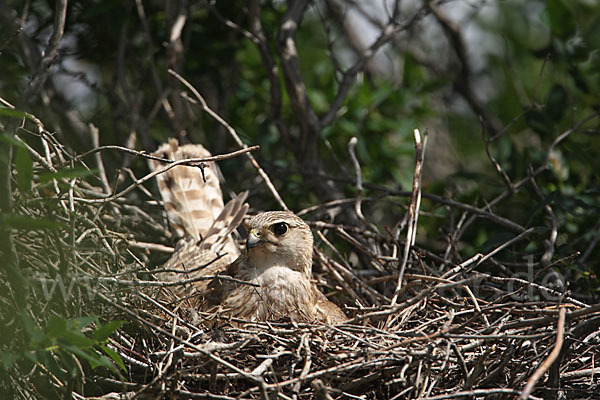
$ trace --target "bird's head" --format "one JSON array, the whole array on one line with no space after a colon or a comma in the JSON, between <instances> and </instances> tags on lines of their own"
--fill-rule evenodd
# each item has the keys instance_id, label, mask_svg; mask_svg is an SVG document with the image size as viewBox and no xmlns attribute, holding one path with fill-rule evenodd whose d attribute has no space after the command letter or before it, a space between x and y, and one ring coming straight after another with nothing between
<instances>
[{"instance_id":1,"label":"bird's head","mask_svg":"<svg viewBox=\"0 0 600 400\"><path fill-rule=\"evenodd\" d=\"M255 268L264 270L272 266L283 266L304 273L309 277L311 276L313 237L309 226L292 212L286 211L271 211L259 214L251 218L248 224L249 232L246 244L249 261Z\"/></svg>"}]
</instances>

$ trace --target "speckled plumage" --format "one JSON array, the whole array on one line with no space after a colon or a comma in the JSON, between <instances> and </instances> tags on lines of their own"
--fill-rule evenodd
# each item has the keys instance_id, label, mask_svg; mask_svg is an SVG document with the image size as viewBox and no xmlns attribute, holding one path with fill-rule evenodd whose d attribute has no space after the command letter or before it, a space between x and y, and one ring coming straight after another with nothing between
<instances>
[{"instance_id":1,"label":"speckled plumage","mask_svg":"<svg viewBox=\"0 0 600 400\"><path fill-rule=\"evenodd\" d=\"M228 316L257 321L288 319L298 322L313 322L318 321L331 324L341 323L347 318L340 309L323 295L312 281L312 256L313 236L307 224L291 212L270 211L260 214L252 218L248 225L250 232L254 232L259 236L262 243L246 250L226 271L227 275L236 279L254 284L250 285L223 279L215 279L211 282L205 295L204 309L208 311L217 311ZM278 223L285 223L290 228L284 235L275 235L272 227Z\"/></svg>"},{"instance_id":2,"label":"speckled plumage","mask_svg":"<svg viewBox=\"0 0 600 400\"><path fill-rule=\"evenodd\" d=\"M248 206L245 202L248 192L242 193L224 205L220 187L218 166L213 162L208 162L204 172L206 183L203 179L201 171L197 168L185 166L177 166L164 173L157 176L158 187L166 210L168 219L176 234L180 239L176 246L175 252L162 268L169 271L156 274L161 281L179 281L214 275L224 270L240 255L240 251L231 234L239 225L247 212ZM173 160L211 157L210 152L200 145L190 144L180 146L176 139L172 139L167 143L163 144L152 155ZM199 298L199 294L205 291L209 280L200 280L189 284L174 286L162 290L162 295L173 300L184 298L190 306L196 306ZM158 161L150 160L151 169L156 170L163 165Z\"/></svg>"},{"instance_id":3,"label":"speckled plumage","mask_svg":"<svg viewBox=\"0 0 600 400\"><path fill-rule=\"evenodd\" d=\"M237 228L249 207L244 202L248 193L243 193L229 202L224 207L218 177L218 171L215 163L210 163L205 173L208 182L203 182L201 174L197 168L178 166L156 177L169 220L177 235L181 237L172 256L162 268L167 270L156 275L162 281L180 281L207 276L223 276L209 280L201 280L187 285L164 287L161 292L174 302L184 298L188 306L195 307L227 317L234 317L246 320L261 321L288 319L298 322L322 322L332 324L340 323L347 319L344 313L321 293L312 281L312 259L313 237L309 226L301 219L291 212L272 211L259 214L250 219L248 225L250 236L247 249L239 250L230 234ZM154 155L175 160L200 157L210 157L210 153L200 145L180 145L174 139L158 148ZM285 224L284 234L273 228L275 224ZM154 160L149 164L155 170L160 164Z\"/></svg>"}]
</instances>

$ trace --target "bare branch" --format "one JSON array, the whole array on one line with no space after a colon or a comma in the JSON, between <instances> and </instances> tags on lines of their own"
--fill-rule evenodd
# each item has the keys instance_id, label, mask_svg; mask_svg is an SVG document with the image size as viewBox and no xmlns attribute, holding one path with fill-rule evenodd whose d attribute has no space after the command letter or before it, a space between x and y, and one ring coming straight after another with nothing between
<instances>
[{"instance_id":1,"label":"bare branch","mask_svg":"<svg viewBox=\"0 0 600 400\"><path fill-rule=\"evenodd\" d=\"M335 97L328 111L320 118L320 125L323 127L327 126L335 120L338 112L345 101L347 96L356 76L364 66L366 62L374 56L380 48L391 40L399 33L409 28L417 21L427 14L427 9L424 5L404 23L398 23L393 20L381 30L381 34L375 41L344 74Z\"/></svg>"},{"instance_id":2,"label":"bare branch","mask_svg":"<svg viewBox=\"0 0 600 400\"><path fill-rule=\"evenodd\" d=\"M247 149L247 145L243 143L233 128L229 124L210 108L200 93L187 81L173 70L169 70L169 73L173 75L191 91L200 103L204 111L206 112L218 122L225 127L231 136L242 149ZM283 210L288 210L287 206L275 188L267 174L260 166L254 157L249 152L245 152L248 158L261 177Z\"/></svg>"},{"instance_id":3,"label":"bare branch","mask_svg":"<svg viewBox=\"0 0 600 400\"><path fill-rule=\"evenodd\" d=\"M408 213L408 224L407 233L402 262L399 267L399 273L395 291L390 304L391 306L395 305L402 287L402 281L408 260L411 248L415 243L416 237L418 216L421 196L421 189L422 171L427 134L422 142L420 131L415 128L414 132L415 152L415 167L413 179L413 185L411 198Z\"/></svg>"},{"instance_id":4,"label":"bare branch","mask_svg":"<svg viewBox=\"0 0 600 400\"><path fill-rule=\"evenodd\" d=\"M536 370L527 382L519 398L522 400L526 400L530 398L531 394L540 378L545 374L557 358L559 356L563 343L565 320L566 312L566 308L561 307L559 313L557 325L557 330L556 341L553 349L546 359L544 361Z\"/></svg>"},{"instance_id":5,"label":"bare branch","mask_svg":"<svg viewBox=\"0 0 600 400\"><path fill-rule=\"evenodd\" d=\"M361 170L359 162L355 153L355 148L358 141L357 137L352 137L348 143L348 150L352 163L354 167L356 180L356 193L355 208L355 212L360 221L371 228L375 232L379 232L376 226L368 221L367 221L362 212L363 187Z\"/></svg>"},{"instance_id":6,"label":"bare branch","mask_svg":"<svg viewBox=\"0 0 600 400\"><path fill-rule=\"evenodd\" d=\"M91 199L75 197L74 200L85 203L104 203L112 201L127 194L142 184L156 176L169 170L179 165L204 167L203 163L213 161L218 161L235 157L239 155L244 154L259 148L259 146L255 146L251 147L247 147L231 153L205 158L196 158L177 160L177 161L162 159L158 161L169 162L169 164L144 176L134 183L121 191L113 195L97 199ZM115 147L122 151L131 152L140 156L150 158L147 154L138 152L128 149L122 148L118 146L108 146L114 149Z\"/></svg>"},{"instance_id":7,"label":"bare branch","mask_svg":"<svg viewBox=\"0 0 600 400\"><path fill-rule=\"evenodd\" d=\"M20 98L20 103L23 104L33 95L38 92L48 77L50 70L56 59L58 52L58 48L63 37L67 8L67 0L60 0L56 2L54 16L53 29L52 34L45 49L38 69L35 75L23 92Z\"/></svg>"}]
</instances>

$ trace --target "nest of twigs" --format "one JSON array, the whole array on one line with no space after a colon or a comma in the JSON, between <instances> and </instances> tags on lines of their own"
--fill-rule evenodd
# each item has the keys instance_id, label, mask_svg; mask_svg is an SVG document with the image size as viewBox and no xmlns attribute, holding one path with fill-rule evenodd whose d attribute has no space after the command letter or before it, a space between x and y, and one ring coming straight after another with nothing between
<instances>
[{"instance_id":1,"label":"nest of twigs","mask_svg":"<svg viewBox=\"0 0 600 400\"><path fill-rule=\"evenodd\" d=\"M202 321L219 317L202 315L177 304L168 304L147 295L146 287L162 285L153 278L152 271L168 258L173 244L163 211L150 185L145 188L130 170L122 173L120 185L134 187L122 196L111 196L112 186L99 184L106 180L101 171L86 179L59 174L33 188L33 195L19 199L15 209L33 217L51 215L65 227L59 234L34 229L15 234L16 251L26 259L22 269L37 282L33 294L41 308L49 302L38 275L49 281L68 278L77 281L71 296L62 299L71 313L98 314L104 320L120 319L127 321L107 342L123 361L125 368L118 373L105 368L90 370L83 366L77 382L69 387L74 398L248 398L315 399L374 398L382 399L511 398L599 398L600 305L589 305L571 297L561 285L511 277L499 265L494 276L475 271L483 263L497 263L492 256L506 243L487 253L454 263L416 245L404 252L405 240L383 233L361 215L352 226L308 219L317 237L314 271L319 287L344 309L350 321L337 326L295 324L288 321L261 323L221 320L217 329L203 325ZM35 166L38 172L51 166L58 171L86 165L68 154L52 137L45 138L54 157L39 156ZM352 250L350 257L338 253L332 242L346 243ZM406 257L402 279L398 279L404 253ZM54 381L55 387L64 389L64 383ZM557 263L545 266L550 272ZM358 204L347 202L351 210Z\"/></svg>"}]
</instances>

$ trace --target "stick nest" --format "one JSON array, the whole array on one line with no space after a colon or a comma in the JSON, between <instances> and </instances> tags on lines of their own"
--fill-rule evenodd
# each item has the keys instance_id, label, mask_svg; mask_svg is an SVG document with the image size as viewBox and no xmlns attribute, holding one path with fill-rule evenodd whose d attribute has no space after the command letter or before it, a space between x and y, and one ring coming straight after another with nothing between
<instances>
[{"instance_id":1,"label":"stick nest","mask_svg":"<svg viewBox=\"0 0 600 400\"><path fill-rule=\"evenodd\" d=\"M52 180L35 185L31 195L17 200L16 208L22 214L37 217L51 216L65 228L60 233L37 230L18 231L15 235L17 251L23 258L22 268L34 282L34 304L48 304L38 274L50 280L60 277L77 280L71 296L64 300L68 312L99 315L102 320L122 319L127 322L109 339L108 346L119 354L127 368L118 375L106 368L82 369L79 386L74 385L74 398L187 398L376 399L516 398L539 368L546 368L536 382L530 398L600 398L600 333L600 307L575 299L562 285L511 277L508 268L487 253L454 262L450 256L413 245L399 292L396 285L404 242L401 238L377 231L372 223L358 219L352 224L331 224L305 218L312 224L317 242L314 260L315 278L322 291L343 308L350 321L338 326L295 324L289 321L258 323L225 320L216 315L199 314L184 303L167 303L148 295L148 289L160 285L152 275L168 257L173 244L161 206L147 187L137 186L124 197L103 201L110 193L95 180L56 175ZM132 170L123 170L120 185L137 184ZM54 150L68 166L70 156L52 140L47 140ZM480 266L493 266L494 274L480 272ZM334 249L341 243L347 250L347 257ZM547 264L546 273L561 264ZM47 163L58 163L57 159L47 159ZM49 167L36 164L36 170Z\"/></svg>"}]
</instances>

